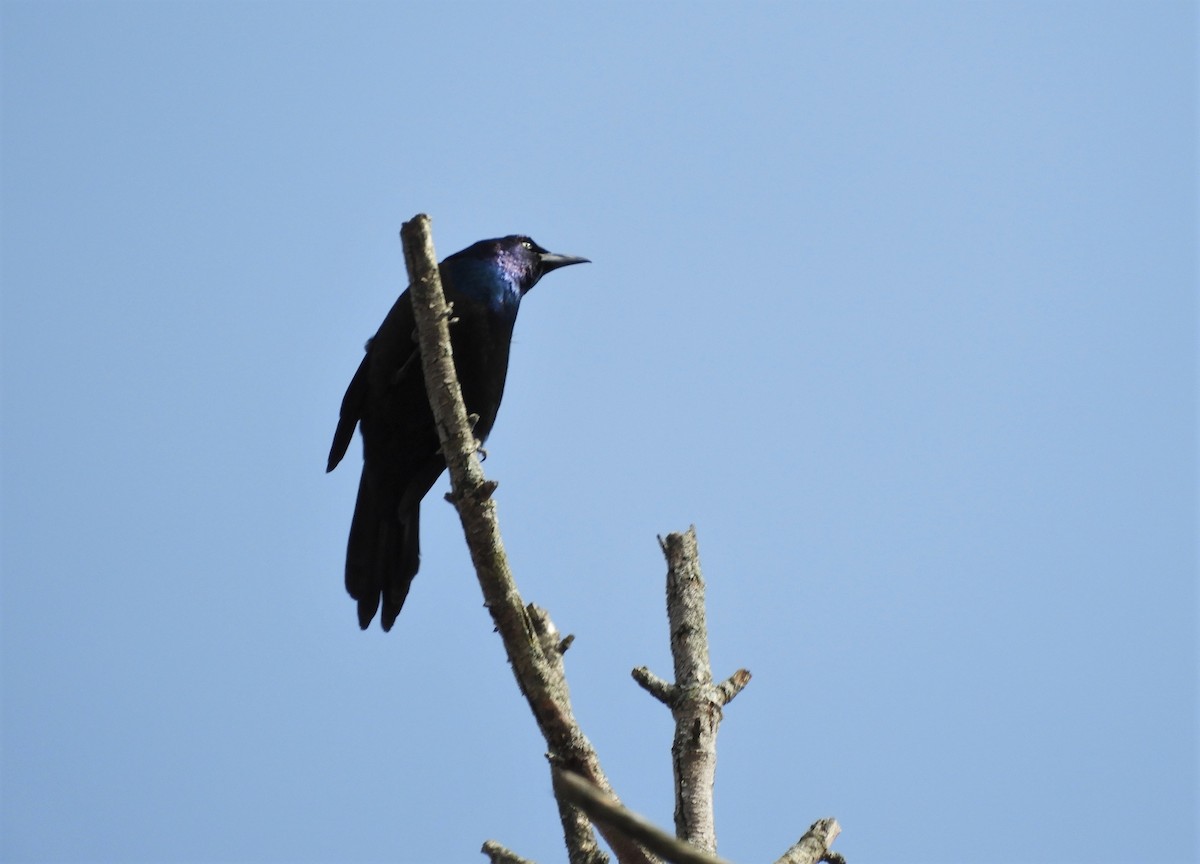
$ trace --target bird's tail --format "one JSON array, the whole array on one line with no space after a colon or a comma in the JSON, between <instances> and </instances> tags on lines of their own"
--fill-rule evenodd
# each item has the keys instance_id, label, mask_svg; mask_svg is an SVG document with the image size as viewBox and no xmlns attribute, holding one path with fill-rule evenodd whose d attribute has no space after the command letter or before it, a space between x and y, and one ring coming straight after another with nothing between
<instances>
[{"instance_id":1,"label":"bird's tail","mask_svg":"<svg viewBox=\"0 0 1200 864\"><path fill-rule=\"evenodd\" d=\"M358 617L360 628L367 629L382 603L381 626L386 631L390 630L402 608L419 566L419 501L406 513L399 513L396 508L382 504L380 497L373 489L368 473L364 471L360 483L347 549L345 580L347 592L358 602Z\"/></svg>"}]
</instances>

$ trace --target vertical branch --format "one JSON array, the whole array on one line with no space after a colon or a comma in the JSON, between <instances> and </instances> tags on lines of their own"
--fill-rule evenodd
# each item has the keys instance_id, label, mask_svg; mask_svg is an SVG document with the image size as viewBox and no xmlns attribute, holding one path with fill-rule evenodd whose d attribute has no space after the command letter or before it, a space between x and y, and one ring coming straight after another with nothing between
<instances>
[{"instance_id":1,"label":"vertical branch","mask_svg":"<svg viewBox=\"0 0 1200 864\"><path fill-rule=\"evenodd\" d=\"M713 794L716 766L716 736L726 698L714 687L709 655L705 605L705 584L701 573L695 529L693 525L683 534L669 534L662 543L668 564L667 601L672 653L674 661L676 696L673 712L676 722L676 731L672 747L672 758L676 787L675 821L677 834L706 850L716 852Z\"/></svg>"},{"instance_id":2,"label":"vertical branch","mask_svg":"<svg viewBox=\"0 0 1200 864\"><path fill-rule=\"evenodd\" d=\"M714 685L709 657L705 607L705 587L700 568L694 525L685 533L672 533L660 541L668 563L667 602L671 646L674 662L675 682L669 685L644 668L634 670L634 678L654 696L670 707L676 724L672 753L676 797L675 822L677 836L709 852L717 851L713 803L716 763L716 736L723 708L750 680L750 672L741 669L720 685Z\"/></svg>"}]
</instances>

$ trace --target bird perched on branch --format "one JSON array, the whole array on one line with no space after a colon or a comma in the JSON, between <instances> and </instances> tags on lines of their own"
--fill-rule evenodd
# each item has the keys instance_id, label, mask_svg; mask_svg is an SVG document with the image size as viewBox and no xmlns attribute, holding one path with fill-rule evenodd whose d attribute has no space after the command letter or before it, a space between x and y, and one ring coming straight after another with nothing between
<instances>
[{"instance_id":1,"label":"bird perched on branch","mask_svg":"<svg viewBox=\"0 0 1200 864\"><path fill-rule=\"evenodd\" d=\"M446 468L425 386L408 289L396 301L373 338L367 342L364 357L345 394L326 469L331 472L343 458L357 423L362 433L364 462L347 549L345 582L348 593L357 601L359 626L366 630L382 603L381 626L389 631L402 607L419 566L419 511L421 500ZM446 298L453 306L450 342L467 412L476 416L475 437L484 442L492 429L503 394L513 330L521 298L548 272L589 259L551 253L525 236L515 235L479 242L446 258L438 267Z\"/></svg>"}]
</instances>

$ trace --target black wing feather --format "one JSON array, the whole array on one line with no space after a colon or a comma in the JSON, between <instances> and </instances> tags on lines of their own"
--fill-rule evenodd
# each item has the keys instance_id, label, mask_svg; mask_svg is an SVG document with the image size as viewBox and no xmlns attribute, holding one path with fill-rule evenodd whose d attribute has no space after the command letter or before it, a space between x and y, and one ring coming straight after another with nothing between
<instances>
[{"instance_id":1,"label":"black wing feather","mask_svg":"<svg viewBox=\"0 0 1200 864\"><path fill-rule=\"evenodd\" d=\"M361 418L369 389L370 342L368 343L366 352L344 395L341 406L339 419L328 458L326 472L331 472L340 462L344 456L352 439L355 428Z\"/></svg>"}]
</instances>

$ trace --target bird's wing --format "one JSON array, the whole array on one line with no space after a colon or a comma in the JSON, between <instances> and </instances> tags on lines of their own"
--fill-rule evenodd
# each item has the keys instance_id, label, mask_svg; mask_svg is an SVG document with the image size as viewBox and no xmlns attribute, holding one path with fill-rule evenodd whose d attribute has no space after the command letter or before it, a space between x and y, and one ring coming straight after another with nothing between
<instances>
[{"instance_id":1,"label":"bird's wing","mask_svg":"<svg viewBox=\"0 0 1200 864\"><path fill-rule=\"evenodd\" d=\"M327 473L331 471L338 465L345 454L353 435L355 427L362 416L363 408L369 392L368 379L371 356L371 343L368 341L364 356L343 397L338 424L336 428L327 463Z\"/></svg>"},{"instance_id":2,"label":"bird's wing","mask_svg":"<svg viewBox=\"0 0 1200 864\"><path fill-rule=\"evenodd\" d=\"M415 321L409 296L406 290L396 301L375 335L366 344L364 357L345 393L327 464L327 472L332 471L345 455L357 424L369 413L375 417L391 403L395 395L414 374L419 382L422 374L415 334Z\"/></svg>"}]
</instances>

